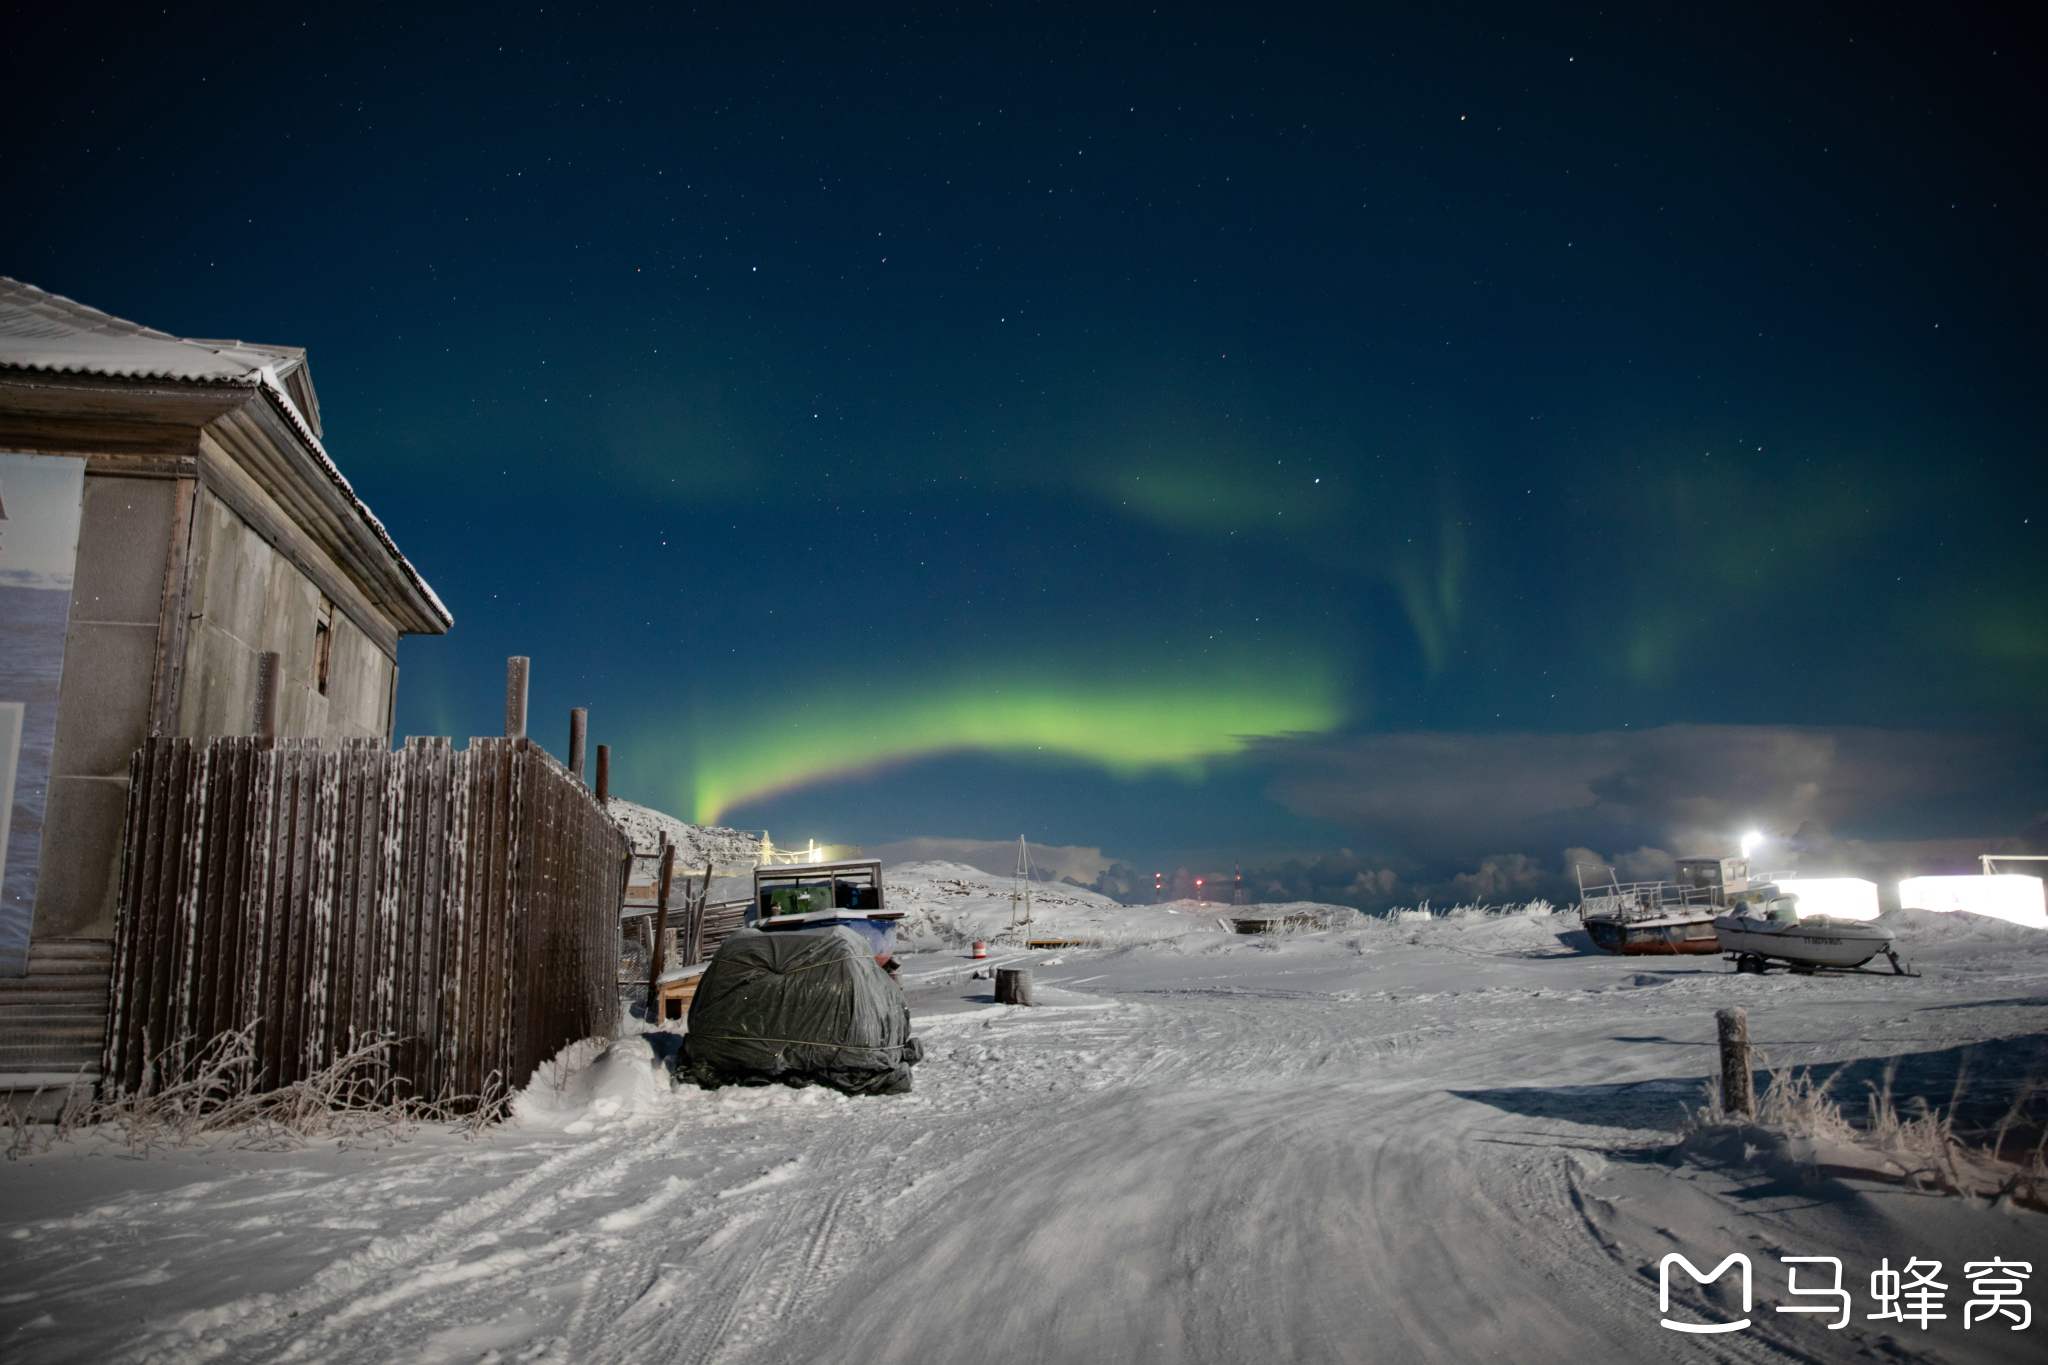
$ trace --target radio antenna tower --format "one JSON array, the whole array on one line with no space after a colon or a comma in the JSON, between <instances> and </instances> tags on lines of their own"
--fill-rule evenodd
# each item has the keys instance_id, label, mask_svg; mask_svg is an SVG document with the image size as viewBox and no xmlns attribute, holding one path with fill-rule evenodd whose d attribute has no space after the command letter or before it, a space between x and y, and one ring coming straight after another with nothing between
<instances>
[{"instance_id":1,"label":"radio antenna tower","mask_svg":"<svg viewBox=\"0 0 2048 1365\"><path fill-rule=\"evenodd\" d=\"M1028 948L1030 931L1033 919L1031 897L1031 869L1025 836L1020 835L1016 868L1013 880L1011 932L1018 946Z\"/></svg>"}]
</instances>

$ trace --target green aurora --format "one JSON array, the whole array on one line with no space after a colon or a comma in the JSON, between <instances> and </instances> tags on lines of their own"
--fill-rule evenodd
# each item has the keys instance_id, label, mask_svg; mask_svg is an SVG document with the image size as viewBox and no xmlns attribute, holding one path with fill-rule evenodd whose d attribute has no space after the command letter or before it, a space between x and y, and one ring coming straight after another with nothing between
<instances>
[{"instance_id":1,"label":"green aurora","mask_svg":"<svg viewBox=\"0 0 2048 1365\"><path fill-rule=\"evenodd\" d=\"M1294 663L1285 669L1202 669L1123 682L1021 675L993 679L961 677L923 686L854 693L826 691L762 709L741 721L707 723L695 755L687 799L697 821L713 823L732 807L822 781L947 752L974 751L1080 760L1124 777L1162 770L1198 780L1207 760L1235 753L1253 739L1334 729L1345 719L1333 670Z\"/></svg>"}]
</instances>

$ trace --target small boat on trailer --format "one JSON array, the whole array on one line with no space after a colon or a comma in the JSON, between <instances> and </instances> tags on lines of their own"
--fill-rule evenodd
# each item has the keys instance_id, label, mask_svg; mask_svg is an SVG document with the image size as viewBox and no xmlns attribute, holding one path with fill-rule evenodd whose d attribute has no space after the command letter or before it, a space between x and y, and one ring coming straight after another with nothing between
<instances>
[{"instance_id":1,"label":"small boat on trailer","mask_svg":"<svg viewBox=\"0 0 2048 1365\"><path fill-rule=\"evenodd\" d=\"M1782 962L1798 975L1821 971L1858 971L1880 954L1887 958L1895 975L1915 975L1898 960L1893 931L1870 922L1822 915L1799 916L1795 893L1772 897L1759 911L1748 907L1716 918L1712 923L1718 944L1741 972L1762 973L1773 962Z\"/></svg>"},{"instance_id":2,"label":"small boat on trailer","mask_svg":"<svg viewBox=\"0 0 2048 1365\"><path fill-rule=\"evenodd\" d=\"M1679 859L1674 881L1619 883L1612 868L1600 866L1608 881L1588 885L1583 877L1588 865L1578 865L1582 923L1595 945L1606 951L1624 955L1705 955L1723 951L1714 926L1715 918L1752 893L1747 857Z\"/></svg>"}]
</instances>

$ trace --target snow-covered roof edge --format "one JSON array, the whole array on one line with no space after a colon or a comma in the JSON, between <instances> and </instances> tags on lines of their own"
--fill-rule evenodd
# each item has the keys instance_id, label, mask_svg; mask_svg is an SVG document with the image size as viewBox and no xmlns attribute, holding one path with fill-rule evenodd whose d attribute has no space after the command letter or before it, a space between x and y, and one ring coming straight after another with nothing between
<instances>
[{"instance_id":1,"label":"snow-covered roof edge","mask_svg":"<svg viewBox=\"0 0 2048 1365\"><path fill-rule=\"evenodd\" d=\"M360 497L329 455L272 366L264 366L259 370L261 386L305 443L321 469L344 495L409 581L421 594L440 620L444 631L453 625L452 615L432 588L399 548L382 522Z\"/></svg>"},{"instance_id":2,"label":"snow-covered roof edge","mask_svg":"<svg viewBox=\"0 0 2048 1365\"><path fill-rule=\"evenodd\" d=\"M0 297L10 296L17 309L69 330L72 336L108 341L108 357L118 353L120 341L141 341L148 349L138 351L132 364L118 365L81 353L43 363L8 348L0 352L0 368L258 389L268 396L312 455L316 463L428 605L444 631L452 627L453 615L399 547L385 526L352 487L287 389L285 375L305 362L304 349L242 342L202 341L182 338L134 323L10 277L0 276ZM179 353L171 348L188 348L211 359L182 367L160 362ZM37 335L19 334L14 339L35 342L43 333L37 328Z\"/></svg>"}]
</instances>

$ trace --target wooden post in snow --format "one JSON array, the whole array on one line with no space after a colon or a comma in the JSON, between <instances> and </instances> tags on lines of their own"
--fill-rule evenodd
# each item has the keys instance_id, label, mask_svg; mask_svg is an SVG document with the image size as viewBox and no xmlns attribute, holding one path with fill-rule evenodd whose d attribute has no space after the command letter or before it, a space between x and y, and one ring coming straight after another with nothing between
<instances>
[{"instance_id":1,"label":"wooden post in snow","mask_svg":"<svg viewBox=\"0 0 2048 1365\"><path fill-rule=\"evenodd\" d=\"M594 793L601 805L610 800L609 783L611 750L609 745L600 745L596 749Z\"/></svg>"},{"instance_id":2,"label":"wooden post in snow","mask_svg":"<svg viewBox=\"0 0 2048 1365\"><path fill-rule=\"evenodd\" d=\"M701 961L702 939L708 901L708 894L713 875L713 863L708 859L702 882L689 906L689 917L684 948L686 959L685 965L693 965Z\"/></svg>"},{"instance_id":3,"label":"wooden post in snow","mask_svg":"<svg viewBox=\"0 0 2048 1365\"><path fill-rule=\"evenodd\" d=\"M1746 1012L1740 1008L1729 1008L1716 1011L1721 1063L1721 1108L1726 1115L1754 1118L1755 1110Z\"/></svg>"},{"instance_id":4,"label":"wooden post in snow","mask_svg":"<svg viewBox=\"0 0 2048 1365\"><path fill-rule=\"evenodd\" d=\"M587 708L573 708L570 713L570 735L567 765L572 775L580 782L584 780L585 755L587 732Z\"/></svg>"},{"instance_id":5,"label":"wooden post in snow","mask_svg":"<svg viewBox=\"0 0 2048 1365\"><path fill-rule=\"evenodd\" d=\"M1031 970L1027 968L997 968L996 975L995 997L996 1003L1026 1006L1033 1006Z\"/></svg>"},{"instance_id":6,"label":"wooden post in snow","mask_svg":"<svg viewBox=\"0 0 2048 1365\"><path fill-rule=\"evenodd\" d=\"M258 739L275 739L277 735L281 657L277 651L264 651L258 654L256 693L254 701L253 732Z\"/></svg>"},{"instance_id":7,"label":"wooden post in snow","mask_svg":"<svg viewBox=\"0 0 2048 1365\"><path fill-rule=\"evenodd\" d=\"M513 739L527 738L528 692L530 658L523 656L513 656L508 659L505 705L505 737Z\"/></svg>"},{"instance_id":8,"label":"wooden post in snow","mask_svg":"<svg viewBox=\"0 0 2048 1365\"><path fill-rule=\"evenodd\" d=\"M662 842L652 954L645 1012L650 1022L659 1024L659 980L665 968L665 938L677 846L669 842L665 830L662 835Z\"/></svg>"}]
</instances>

